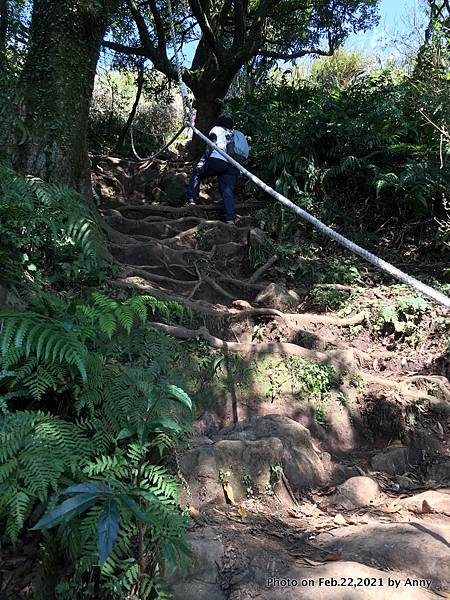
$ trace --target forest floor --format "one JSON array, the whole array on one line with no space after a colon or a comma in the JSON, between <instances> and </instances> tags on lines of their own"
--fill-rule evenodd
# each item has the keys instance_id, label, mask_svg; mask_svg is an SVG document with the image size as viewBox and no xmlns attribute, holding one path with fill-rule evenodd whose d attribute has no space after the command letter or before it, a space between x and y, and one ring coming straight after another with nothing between
<instances>
[{"instance_id":1,"label":"forest floor","mask_svg":"<svg viewBox=\"0 0 450 600\"><path fill-rule=\"evenodd\" d=\"M288 261L269 251L273 246L262 227L261 215L271 202L240 190L235 226L219 221L220 202L213 182L204 185L197 207L182 206L191 165L178 160L136 164L108 157L95 160L94 181L100 200L100 211L110 229L110 252L121 266L113 285L126 290L178 301L193 311L190 327L155 322L154 326L178 338L203 340L222 356L223 385L218 392L209 381L197 399L194 433L187 448L179 449L176 466L184 486L184 500L193 516L188 538L194 555L186 579L173 575L175 600L269 600L297 598L370 599L450 597L450 399L447 312L429 302L425 309L413 293L380 278L355 260L360 273L352 283L329 283L326 277L301 280ZM306 225L300 225L294 241L306 246L304 272L327 273L341 256L347 270L349 257L330 242L320 244ZM410 256L412 275L422 271Z\"/></svg>"}]
</instances>

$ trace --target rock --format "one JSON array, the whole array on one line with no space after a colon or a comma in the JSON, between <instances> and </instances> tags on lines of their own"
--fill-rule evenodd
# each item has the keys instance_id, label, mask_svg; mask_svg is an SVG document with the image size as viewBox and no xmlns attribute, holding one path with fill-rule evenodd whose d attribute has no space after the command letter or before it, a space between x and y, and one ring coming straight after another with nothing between
<instances>
[{"instance_id":1,"label":"rock","mask_svg":"<svg viewBox=\"0 0 450 600\"><path fill-rule=\"evenodd\" d=\"M344 465L337 463L331 464L330 483L333 486L337 486L343 483L349 479L356 476L360 474L356 468Z\"/></svg>"},{"instance_id":2,"label":"rock","mask_svg":"<svg viewBox=\"0 0 450 600\"><path fill-rule=\"evenodd\" d=\"M428 473L428 478L435 481L442 481L450 484L450 459L447 459L439 463L432 465Z\"/></svg>"},{"instance_id":3,"label":"rock","mask_svg":"<svg viewBox=\"0 0 450 600\"><path fill-rule=\"evenodd\" d=\"M373 524L362 526L350 526L333 530L333 537L328 533L318 535L313 544L331 553L339 554L344 561L354 561L367 564L380 569L397 571L415 578L432 580L431 587L438 590L450 590L450 531L447 526L432 524L421 521L412 521L408 523Z\"/></svg>"},{"instance_id":4,"label":"rock","mask_svg":"<svg viewBox=\"0 0 450 600\"><path fill-rule=\"evenodd\" d=\"M406 577L402 574L383 571L355 561L338 561L323 564L313 568L293 566L283 575L283 579L298 582L295 587L286 588L280 583L277 587L264 590L261 585L259 595L242 595L240 589L238 594L229 596L229 600L251 600L256 597L260 600L433 600L439 600L438 596L423 588L427 585L424 581L421 587L405 587ZM393 578L399 581L399 587L394 591L392 585ZM281 579L275 575L275 579ZM346 585L341 584L346 581Z\"/></svg>"},{"instance_id":5,"label":"rock","mask_svg":"<svg viewBox=\"0 0 450 600\"><path fill-rule=\"evenodd\" d=\"M260 229L256 228L251 228L248 233L247 242L248 246L253 249L258 249L267 246L269 239L268 235Z\"/></svg>"},{"instance_id":6,"label":"rock","mask_svg":"<svg viewBox=\"0 0 450 600\"><path fill-rule=\"evenodd\" d=\"M231 307L240 310L250 310L254 307L248 302L244 300L235 300L231 303Z\"/></svg>"},{"instance_id":7,"label":"rock","mask_svg":"<svg viewBox=\"0 0 450 600\"><path fill-rule=\"evenodd\" d=\"M246 488L244 477L249 478L255 493L263 493L272 487L277 478L272 465L280 465L293 490L299 490L325 481L331 468L331 458L325 453L319 455L312 445L310 433L307 429L292 419L277 415L270 415L243 420L234 427L223 429L216 435L211 434L214 444L209 439L184 453L179 460L181 470L188 482L191 492L191 505L197 508L210 503L225 504L225 498L218 471L223 470L228 472L226 476L232 488L236 502L245 498Z\"/></svg>"},{"instance_id":8,"label":"rock","mask_svg":"<svg viewBox=\"0 0 450 600\"><path fill-rule=\"evenodd\" d=\"M242 440L220 440L213 445L201 446L191 450L179 459L181 469L188 482L191 494L190 504L196 508L213 504L225 504L226 500L220 479L221 470L225 473L226 480L231 487L235 501L239 502L246 498L246 486L244 482L244 477L248 478L255 493L263 493L271 484L271 465L281 463L283 448L281 441L275 438L267 438L263 440L252 441Z\"/></svg>"},{"instance_id":9,"label":"rock","mask_svg":"<svg viewBox=\"0 0 450 600\"><path fill-rule=\"evenodd\" d=\"M151 193L152 202L161 203L167 202L168 198L167 193L162 190L158 187L154 187Z\"/></svg>"},{"instance_id":10,"label":"rock","mask_svg":"<svg viewBox=\"0 0 450 600\"><path fill-rule=\"evenodd\" d=\"M422 493L406 498L399 500L399 503L407 510L417 513L435 513L444 514L450 516L450 489L444 489L440 490L428 490Z\"/></svg>"},{"instance_id":11,"label":"rock","mask_svg":"<svg viewBox=\"0 0 450 600\"><path fill-rule=\"evenodd\" d=\"M188 188L188 173L178 173L168 172L163 175L158 186L165 192L168 202L172 205L178 205L180 201L185 200Z\"/></svg>"},{"instance_id":12,"label":"rock","mask_svg":"<svg viewBox=\"0 0 450 600\"><path fill-rule=\"evenodd\" d=\"M338 487L337 491L332 499L334 504L350 510L367 506L373 505L377 499L380 493L378 483L369 477L361 476L356 476L349 479Z\"/></svg>"},{"instance_id":13,"label":"rock","mask_svg":"<svg viewBox=\"0 0 450 600\"><path fill-rule=\"evenodd\" d=\"M390 448L381 453L377 454L372 458L371 463L373 470L388 473L392 475L401 475L409 471L420 464L421 460L421 454L420 450L403 447L397 447L393 448Z\"/></svg>"},{"instance_id":14,"label":"rock","mask_svg":"<svg viewBox=\"0 0 450 600\"><path fill-rule=\"evenodd\" d=\"M399 489L404 490L412 490L416 488L417 488L417 484L412 481L409 477L401 475L399 475L395 477L395 483L397 483L399 487Z\"/></svg>"},{"instance_id":15,"label":"rock","mask_svg":"<svg viewBox=\"0 0 450 600\"><path fill-rule=\"evenodd\" d=\"M254 417L241 421L232 428L222 429L219 434L223 438L253 440L262 440L272 437L281 440L283 448L282 459L283 470L293 490L300 490L310 486L319 484L327 479L330 466L330 456L326 453L320 454L314 449L311 439L311 433L308 429L293 419L276 414L259 417Z\"/></svg>"},{"instance_id":16,"label":"rock","mask_svg":"<svg viewBox=\"0 0 450 600\"><path fill-rule=\"evenodd\" d=\"M291 600L410 600L431 600L439 597L421 587L404 586L409 570L401 574L394 571L385 572L357 561L341 560L319 564L313 568L301 565L287 553L284 544L272 536L265 536L262 531L258 536L247 533L245 529L239 528L227 529L227 523L223 526L208 526L188 533L188 542L194 555L187 576L183 581L178 571L169 577L174 600ZM394 578L400 582L398 589L393 589L392 582ZM341 585L344 579L349 585ZM364 579L373 583L365 584Z\"/></svg>"},{"instance_id":17,"label":"rock","mask_svg":"<svg viewBox=\"0 0 450 600\"><path fill-rule=\"evenodd\" d=\"M255 300L255 303L265 306L272 307L279 310L291 309L299 305L300 299L299 295L295 292L286 288L285 286L271 282L267 287L258 294Z\"/></svg>"},{"instance_id":18,"label":"rock","mask_svg":"<svg viewBox=\"0 0 450 600\"><path fill-rule=\"evenodd\" d=\"M192 552L192 557L185 577L177 570L173 574L168 576L168 581L172 588L174 600L226 600L226 596L217 583L217 565L221 563L225 550L219 528L206 527L188 534L188 542Z\"/></svg>"}]
</instances>

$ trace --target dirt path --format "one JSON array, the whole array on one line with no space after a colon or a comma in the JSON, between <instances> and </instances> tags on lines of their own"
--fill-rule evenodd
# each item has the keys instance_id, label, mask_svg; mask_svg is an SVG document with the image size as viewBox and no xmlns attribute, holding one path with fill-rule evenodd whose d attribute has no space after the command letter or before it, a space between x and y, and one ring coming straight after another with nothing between
<instances>
[{"instance_id":1,"label":"dirt path","mask_svg":"<svg viewBox=\"0 0 450 600\"><path fill-rule=\"evenodd\" d=\"M431 598L450 590L450 495L444 486L450 486L450 391L442 321L447 315L435 308L423 320L424 340L413 348L383 340L375 334L374 316L385 290L363 285L353 298L349 314L313 312L308 288L291 289L273 273L278 257L272 256L256 269L254 257L266 242L267 235L257 227L255 212L266 204L241 192L236 227L220 222L218 196L213 186L205 187L198 207L183 207L189 165L160 162L137 167L112 159L97 160L96 185L102 199L101 211L110 230L110 252L123 265L113 285L180 302L193 311L191 327L153 324L180 339L201 338L226 357L238 356L261 373L260 382L246 388L236 370L229 378L227 392L198 414L191 447L178 456L193 520L190 535L194 556L186 581L175 577L175 599L220 600L314 598ZM327 401L327 423L318 420L318 408L299 403L293 385L299 359L333 368L339 379ZM403 499L425 491L425 496L409 504Z\"/></svg>"}]
</instances>

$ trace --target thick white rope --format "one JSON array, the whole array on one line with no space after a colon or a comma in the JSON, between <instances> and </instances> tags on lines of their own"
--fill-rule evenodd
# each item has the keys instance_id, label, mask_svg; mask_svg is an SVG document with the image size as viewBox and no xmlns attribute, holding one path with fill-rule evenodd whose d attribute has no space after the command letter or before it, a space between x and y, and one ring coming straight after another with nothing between
<instances>
[{"instance_id":1,"label":"thick white rope","mask_svg":"<svg viewBox=\"0 0 450 600\"><path fill-rule=\"evenodd\" d=\"M412 277L399 269L358 245L332 229L269 186L222 150L192 124L188 122L187 126L191 128L200 138L212 148L221 154L231 164L250 180L278 201L318 229L322 233L333 239L343 246L392 276L448 308L450 308L450 298L442 293Z\"/></svg>"},{"instance_id":2,"label":"thick white rope","mask_svg":"<svg viewBox=\"0 0 450 600\"><path fill-rule=\"evenodd\" d=\"M323 223L318 219L299 207L287 198L269 186L231 157L194 126L192 122L192 108L189 100L187 88L182 79L182 71L177 48L171 0L167 0L170 24L170 30L176 65L180 90L183 100L183 108L186 119L186 127L190 128L210 147L221 154L225 159L256 185L292 211L314 226L322 233L333 239L343 246L385 272L419 292L431 298L450 310L450 298L444 294L425 284L409 275L348 239Z\"/></svg>"}]
</instances>

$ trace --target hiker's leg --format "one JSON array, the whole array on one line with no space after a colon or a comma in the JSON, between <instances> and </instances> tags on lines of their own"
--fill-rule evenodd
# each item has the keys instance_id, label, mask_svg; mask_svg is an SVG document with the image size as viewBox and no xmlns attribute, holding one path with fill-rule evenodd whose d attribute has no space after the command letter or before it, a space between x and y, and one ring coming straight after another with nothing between
<instances>
[{"instance_id":1,"label":"hiker's leg","mask_svg":"<svg viewBox=\"0 0 450 600\"><path fill-rule=\"evenodd\" d=\"M225 221L233 221L236 213L235 208L235 189L238 177L236 169L232 168L227 170L218 176L219 182L219 188L223 201L223 209Z\"/></svg>"},{"instance_id":2,"label":"hiker's leg","mask_svg":"<svg viewBox=\"0 0 450 600\"><path fill-rule=\"evenodd\" d=\"M200 182L208 175L205 175L205 158L202 158L194 167L190 178L187 197L187 203L195 203L198 199L200 188Z\"/></svg>"}]
</instances>

